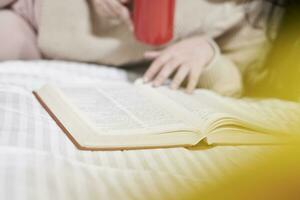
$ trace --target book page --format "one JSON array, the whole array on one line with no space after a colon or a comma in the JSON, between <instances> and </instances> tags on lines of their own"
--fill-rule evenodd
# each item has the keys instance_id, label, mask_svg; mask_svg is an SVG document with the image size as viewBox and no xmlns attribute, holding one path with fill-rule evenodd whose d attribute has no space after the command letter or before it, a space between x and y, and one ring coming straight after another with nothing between
<instances>
[{"instance_id":1,"label":"book page","mask_svg":"<svg viewBox=\"0 0 300 200\"><path fill-rule=\"evenodd\" d=\"M200 101L195 98L195 95L191 95L186 93L183 91L178 91L172 90L166 87L161 87L157 89L161 94L168 98L172 99L175 102L180 106L183 107L190 112L194 119L196 119L195 125L198 127L203 129L203 131L207 132L209 128L212 124L217 122L222 119L228 116L229 115L225 113L221 111L223 110L219 110L212 106L207 106L206 102Z\"/></svg>"},{"instance_id":2,"label":"book page","mask_svg":"<svg viewBox=\"0 0 300 200\"><path fill-rule=\"evenodd\" d=\"M187 123L187 119L179 115L174 115L171 108L167 107L168 103L159 102L155 102L151 96L147 96L147 88L139 89L131 84L125 83L118 84L116 83L100 83L96 84L78 85L70 87L61 88L62 91L72 103L93 125L93 127L97 129L99 133L120 134L120 133L137 134L159 133L177 131L191 131L193 128Z\"/></svg>"},{"instance_id":3,"label":"book page","mask_svg":"<svg viewBox=\"0 0 300 200\"><path fill-rule=\"evenodd\" d=\"M204 103L209 107L213 107L221 112L223 112L231 116L235 125L250 129L256 130L258 132L274 134L290 133L300 130L300 108L299 104L281 100L277 99L264 99L264 100L245 98L239 99L221 96L210 91L203 90L199 90L195 92L194 97L198 101Z\"/></svg>"},{"instance_id":4,"label":"book page","mask_svg":"<svg viewBox=\"0 0 300 200\"><path fill-rule=\"evenodd\" d=\"M160 93L170 98L184 107L199 118L199 124L206 124L206 131L211 131L213 126L215 128L227 126L235 126L241 128L253 129L255 131L265 133L286 133L300 131L300 105L295 103L272 99L263 100L247 99L238 99L222 96L206 90L196 90L192 96L183 92L173 91L166 87L159 88Z\"/></svg>"},{"instance_id":5,"label":"book page","mask_svg":"<svg viewBox=\"0 0 300 200\"><path fill-rule=\"evenodd\" d=\"M275 99L266 99L262 100L245 98L243 99L235 99L223 97L216 97L215 99L215 104L221 109L225 112L230 113L238 119L242 123L248 126L248 128L253 128L274 133L297 133L300 129L300 105L296 103ZM210 101L209 104L214 103L214 102Z\"/></svg>"}]
</instances>

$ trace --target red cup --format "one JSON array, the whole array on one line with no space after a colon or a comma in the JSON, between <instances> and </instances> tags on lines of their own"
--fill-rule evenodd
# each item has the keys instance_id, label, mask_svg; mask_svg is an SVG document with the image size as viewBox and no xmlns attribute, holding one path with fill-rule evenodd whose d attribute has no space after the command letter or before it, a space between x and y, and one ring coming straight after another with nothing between
<instances>
[{"instance_id":1,"label":"red cup","mask_svg":"<svg viewBox=\"0 0 300 200\"><path fill-rule=\"evenodd\" d=\"M168 42L173 38L174 16L175 4L175 0L133 0L133 16L134 30L136 39L144 43L151 45L162 45Z\"/></svg>"}]
</instances>

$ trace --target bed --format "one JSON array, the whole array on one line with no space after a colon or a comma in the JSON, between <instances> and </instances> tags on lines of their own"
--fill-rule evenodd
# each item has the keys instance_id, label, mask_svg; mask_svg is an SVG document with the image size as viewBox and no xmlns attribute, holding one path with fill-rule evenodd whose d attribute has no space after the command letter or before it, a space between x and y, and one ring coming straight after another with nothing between
<instances>
[{"instance_id":1,"label":"bed","mask_svg":"<svg viewBox=\"0 0 300 200\"><path fill-rule=\"evenodd\" d=\"M270 148L262 146L219 146L211 147L200 145L191 149L179 148L125 151L105 151L93 152L77 150L42 108L31 93L32 90L40 87L45 83L61 84L86 80L93 80L132 81L136 75L122 70L97 65L52 61L12 61L0 63L0 199L11 200L33 200L62 199L66 200L87 199L179 199L192 189L201 189L205 184L216 182L225 175L229 174L249 163L263 158Z\"/></svg>"}]
</instances>

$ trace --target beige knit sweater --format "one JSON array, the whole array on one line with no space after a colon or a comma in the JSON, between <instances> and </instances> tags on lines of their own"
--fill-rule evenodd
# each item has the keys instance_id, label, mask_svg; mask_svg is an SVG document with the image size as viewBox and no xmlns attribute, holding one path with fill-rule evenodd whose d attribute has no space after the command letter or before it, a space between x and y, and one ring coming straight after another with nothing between
<instances>
[{"instance_id":1,"label":"beige knit sweater","mask_svg":"<svg viewBox=\"0 0 300 200\"><path fill-rule=\"evenodd\" d=\"M242 87L241 79L239 72L244 73L250 64L257 63L262 58L267 44L265 34L265 24L266 16L259 16L264 3L260 0L254 1L245 5L244 0L177 0L174 39L169 45L185 38L193 36L202 35L208 36L218 43L214 45L220 50L221 55L216 54L214 61L204 74L199 84L200 86L216 90L221 93L230 94L234 90L233 92L240 91ZM41 17L39 31L39 45L43 53L47 56L52 58L91 62L118 66L125 64L142 61L144 52L147 50L162 48L145 45L136 41L133 35L125 25L111 23L98 18L93 13L89 6L88 0L43 0L41 11ZM259 28L253 27L250 22L258 19ZM246 10L249 14L246 18ZM249 19L250 23L246 20Z\"/></svg>"}]
</instances>

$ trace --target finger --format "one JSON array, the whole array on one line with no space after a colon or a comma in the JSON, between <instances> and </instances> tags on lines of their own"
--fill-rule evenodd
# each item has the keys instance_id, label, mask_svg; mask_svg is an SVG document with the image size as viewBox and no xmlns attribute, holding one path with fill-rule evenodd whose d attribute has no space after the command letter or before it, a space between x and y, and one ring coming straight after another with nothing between
<instances>
[{"instance_id":1,"label":"finger","mask_svg":"<svg viewBox=\"0 0 300 200\"><path fill-rule=\"evenodd\" d=\"M168 62L163 66L161 70L156 77L153 82L155 87L157 87L163 84L171 75L180 65L180 64L179 60L176 60L174 59Z\"/></svg>"},{"instance_id":2,"label":"finger","mask_svg":"<svg viewBox=\"0 0 300 200\"><path fill-rule=\"evenodd\" d=\"M195 89L198 83L202 70L194 71L193 73L193 70L192 70L189 75L188 85L187 88L187 92L191 94Z\"/></svg>"},{"instance_id":3,"label":"finger","mask_svg":"<svg viewBox=\"0 0 300 200\"><path fill-rule=\"evenodd\" d=\"M179 87L185 79L187 76L190 70L189 67L183 65L183 66L180 67L177 72L171 84L171 88L174 89L178 89Z\"/></svg>"},{"instance_id":4,"label":"finger","mask_svg":"<svg viewBox=\"0 0 300 200\"><path fill-rule=\"evenodd\" d=\"M109 4L115 15L116 16L120 18L129 28L131 30L133 30L133 25L131 20L130 13L126 6L123 5L119 2L115 0L109 0L110 2Z\"/></svg>"},{"instance_id":5,"label":"finger","mask_svg":"<svg viewBox=\"0 0 300 200\"><path fill-rule=\"evenodd\" d=\"M98 14L104 17L111 17L111 16L113 12L108 6L105 2L104 4L101 0L95 0L94 3L95 9Z\"/></svg>"},{"instance_id":6,"label":"finger","mask_svg":"<svg viewBox=\"0 0 300 200\"><path fill-rule=\"evenodd\" d=\"M151 60L156 58L160 56L161 54L161 52L159 51L148 51L144 53L144 58L146 59L150 59Z\"/></svg>"},{"instance_id":7,"label":"finger","mask_svg":"<svg viewBox=\"0 0 300 200\"><path fill-rule=\"evenodd\" d=\"M128 4L132 2L132 0L118 0L123 4Z\"/></svg>"},{"instance_id":8,"label":"finger","mask_svg":"<svg viewBox=\"0 0 300 200\"><path fill-rule=\"evenodd\" d=\"M119 17L120 14L118 14L122 11L120 11L122 6L121 3L116 0L105 0L105 3L104 3L109 9L111 13L111 16L114 17Z\"/></svg>"},{"instance_id":9,"label":"finger","mask_svg":"<svg viewBox=\"0 0 300 200\"><path fill-rule=\"evenodd\" d=\"M167 54L163 55L162 55L155 60L153 62L150 66L148 70L146 72L144 76L144 81L147 82L152 81L152 80L157 73L159 72L162 67L170 58L171 57Z\"/></svg>"}]
</instances>

